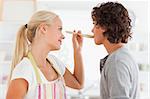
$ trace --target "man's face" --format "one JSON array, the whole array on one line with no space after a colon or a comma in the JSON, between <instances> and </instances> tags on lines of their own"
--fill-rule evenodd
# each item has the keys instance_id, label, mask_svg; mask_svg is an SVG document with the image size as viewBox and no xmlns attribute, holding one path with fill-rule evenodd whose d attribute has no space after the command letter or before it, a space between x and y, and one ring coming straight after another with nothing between
<instances>
[{"instance_id":1,"label":"man's face","mask_svg":"<svg viewBox=\"0 0 150 99\"><path fill-rule=\"evenodd\" d=\"M100 25L96 25L96 24L95 20L93 23L94 25L92 31L94 35L94 40L96 45L98 45L103 44L103 42L108 38L104 37L103 32L105 32L105 28L104 30Z\"/></svg>"}]
</instances>

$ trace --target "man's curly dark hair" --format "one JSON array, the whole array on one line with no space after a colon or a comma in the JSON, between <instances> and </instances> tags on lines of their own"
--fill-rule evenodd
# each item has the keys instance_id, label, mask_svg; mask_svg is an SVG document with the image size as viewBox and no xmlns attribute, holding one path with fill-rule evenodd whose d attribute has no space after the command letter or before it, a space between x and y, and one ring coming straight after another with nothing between
<instances>
[{"instance_id":1,"label":"man's curly dark hair","mask_svg":"<svg viewBox=\"0 0 150 99\"><path fill-rule=\"evenodd\" d=\"M108 2L106 3L102 3L100 6L94 7L92 13L91 13L93 21L95 21L97 25L105 29L106 31L102 34L108 39L110 43L119 43L119 42L123 43L127 43L129 38L131 38L131 34L133 34L129 31L131 31L131 19L129 17L127 9L121 4L116 2Z\"/></svg>"}]
</instances>

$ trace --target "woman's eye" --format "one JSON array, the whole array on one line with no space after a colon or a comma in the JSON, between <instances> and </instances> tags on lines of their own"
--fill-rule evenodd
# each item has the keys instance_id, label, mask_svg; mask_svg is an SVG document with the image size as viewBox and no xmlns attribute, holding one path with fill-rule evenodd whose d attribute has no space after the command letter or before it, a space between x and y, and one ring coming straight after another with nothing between
<instances>
[{"instance_id":1,"label":"woman's eye","mask_svg":"<svg viewBox=\"0 0 150 99\"><path fill-rule=\"evenodd\" d=\"M57 28L61 31L62 31L62 28Z\"/></svg>"}]
</instances>

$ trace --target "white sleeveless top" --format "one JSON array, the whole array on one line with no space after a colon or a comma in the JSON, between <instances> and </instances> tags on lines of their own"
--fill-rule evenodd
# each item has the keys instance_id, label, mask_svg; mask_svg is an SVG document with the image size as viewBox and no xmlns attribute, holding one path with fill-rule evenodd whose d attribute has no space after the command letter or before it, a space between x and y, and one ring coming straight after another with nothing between
<instances>
[{"instance_id":1,"label":"white sleeveless top","mask_svg":"<svg viewBox=\"0 0 150 99\"><path fill-rule=\"evenodd\" d=\"M59 75L58 79L57 79L53 81L49 81L46 79L44 75L37 66L35 68L33 65L30 58L24 57L21 62L17 65L13 71L11 80L18 79L16 78L21 78L25 79L28 83L28 90L26 95L24 99L66 99L65 83L63 79L63 76L65 72L65 66L59 59L52 55L50 55L49 54L48 59L53 65L53 68L56 70ZM41 80L38 80L39 79Z\"/></svg>"}]
</instances>

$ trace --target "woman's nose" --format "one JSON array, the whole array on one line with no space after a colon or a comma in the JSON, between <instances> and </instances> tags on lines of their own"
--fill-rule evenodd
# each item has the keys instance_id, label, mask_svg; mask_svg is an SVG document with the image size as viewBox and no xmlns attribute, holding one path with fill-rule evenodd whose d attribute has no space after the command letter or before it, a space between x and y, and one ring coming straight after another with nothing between
<instances>
[{"instance_id":1,"label":"woman's nose","mask_svg":"<svg viewBox=\"0 0 150 99\"><path fill-rule=\"evenodd\" d=\"M62 39L65 39L65 37L62 33Z\"/></svg>"}]
</instances>

